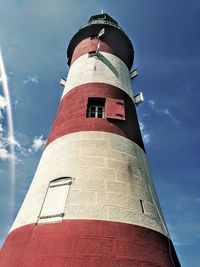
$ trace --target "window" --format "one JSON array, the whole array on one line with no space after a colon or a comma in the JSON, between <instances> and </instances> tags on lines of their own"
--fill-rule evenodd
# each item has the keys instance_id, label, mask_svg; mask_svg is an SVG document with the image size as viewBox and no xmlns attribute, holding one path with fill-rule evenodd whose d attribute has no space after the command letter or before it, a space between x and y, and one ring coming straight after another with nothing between
<instances>
[{"instance_id":1,"label":"window","mask_svg":"<svg viewBox=\"0 0 200 267\"><path fill-rule=\"evenodd\" d=\"M106 99L100 98L89 98L88 100L87 113L87 117L92 118L104 118L105 100Z\"/></svg>"},{"instance_id":2,"label":"window","mask_svg":"<svg viewBox=\"0 0 200 267\"><path fill-rule=\"evenodd\" d=\"M58 179L57 179L50 182L47 190L43 204L41 209L40 214L38 217L38 223L47 223L63 221L62 220L64 216L64 213L66 201L72 181L72 177L63 177Z\"/></svg>"},{"instance_id":3,"label":"window","mask_svg":"<svg viewBox=\"0 0 200 267\"><path fill-rule=\"evenodd\" d=\"M95 118L104 118L104 107L102 106L91 106L93 105L89 106L88 115L88 117Z\"/></svg>"},{"instance_id":4,"label":"window","mask_svg":"<svg viewBox=\"0 0 200 267\"><path fill-rule=\"evenodd\" d=\"M118 120L125 120L125 115L124 100L119 99L107 98L102 98L92 97L88 99L87 111L87 115L85 115L89 118L104 118Z\"/></svg>"}]
</instances>

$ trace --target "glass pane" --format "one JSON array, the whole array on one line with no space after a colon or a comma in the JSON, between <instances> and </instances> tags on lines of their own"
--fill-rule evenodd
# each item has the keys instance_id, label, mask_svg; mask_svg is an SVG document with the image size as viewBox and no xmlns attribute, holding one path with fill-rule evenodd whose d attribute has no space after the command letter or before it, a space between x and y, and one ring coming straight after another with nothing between
<instances>
[{"instance_id":1,"label":"glass pane","mask_svg":"<svg viewBox=\"0 0 200 267\"><path fill-rule=\"evenodd\" d=\"M98 112L97 117L99 118L103 118L103 107L99 106L98 108Z\"/></svg>"},{"instance_id":2,"label":"glass pane","mask_svg":"<svg viewBox=\"0 0 200 267\"><path fill-rule=\"evenodd\" d=\"M96 107L94 106L90 106L89 109L89 117L93 117L94 118L95 117Z\"/></svg>"}]
</instances>

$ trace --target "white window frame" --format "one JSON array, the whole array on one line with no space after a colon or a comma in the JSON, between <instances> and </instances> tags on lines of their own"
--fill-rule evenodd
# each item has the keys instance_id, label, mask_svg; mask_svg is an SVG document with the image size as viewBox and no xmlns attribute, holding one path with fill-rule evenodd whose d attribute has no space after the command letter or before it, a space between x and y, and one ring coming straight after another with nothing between
<instances>
[{"instance_id":1,"label":"white window frame","mask_svg":"<svg viewBox=\"0 0 200 267\"><path fill-rule=\"evenodd\" d=\"M103 105L89 105L88 110L88 117L90 118L104 118L105 114L105 109ZM95 116L93 116L95 117L91 116L93 112L92 113L92 108L95 108ZM102 116L100 117L98 117L100 107L102 109L102 113L101 111Z\"/></svg>"}]
</instances>

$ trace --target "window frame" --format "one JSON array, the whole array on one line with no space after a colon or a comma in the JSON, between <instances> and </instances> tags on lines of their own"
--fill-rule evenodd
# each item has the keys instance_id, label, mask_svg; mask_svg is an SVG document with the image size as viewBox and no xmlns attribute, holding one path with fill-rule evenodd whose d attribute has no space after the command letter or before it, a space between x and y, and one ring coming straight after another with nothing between
<instances>
[{"instance_id":1,"label":"window frame","mask_svg":"<svg viewBox=\"0 0 200 267\"><path fill-rule=\"evenodd\" d=\"M105 103L106 99L105 98L93 97L89 97L88 99L87 108L87 112L86 117L88 118L105 119ZM93 112L92 109L92 108L94 108Z\"/></svg>"}]
</instances>

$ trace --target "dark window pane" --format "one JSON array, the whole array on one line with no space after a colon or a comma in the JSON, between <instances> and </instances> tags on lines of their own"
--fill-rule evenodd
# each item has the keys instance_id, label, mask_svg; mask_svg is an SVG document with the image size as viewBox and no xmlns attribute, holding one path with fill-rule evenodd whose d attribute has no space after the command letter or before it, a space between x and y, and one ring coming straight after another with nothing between
<instances>
[{"instance_id":1,"label":"dark window pane","mask_svg":"<svg viewBox=\"0 0 200 267\"><path fill-rule=\"evenodd\" d=\"M95 117L95 116L96 107L95 106L91 106L89 107L90 109L89 117Z\"/></svg>"},{"instance_id":2,"label":"dark window pane","mask_svg":"<svg viewBox=\"0 0 200 267\"><path fill-rule=\"evenodd\" d=\"M99 118L103 118L103 107L98 107L98 112L97 117Z\"/></svg>"}]
</instances>

